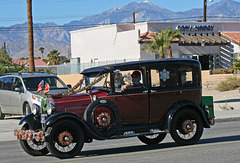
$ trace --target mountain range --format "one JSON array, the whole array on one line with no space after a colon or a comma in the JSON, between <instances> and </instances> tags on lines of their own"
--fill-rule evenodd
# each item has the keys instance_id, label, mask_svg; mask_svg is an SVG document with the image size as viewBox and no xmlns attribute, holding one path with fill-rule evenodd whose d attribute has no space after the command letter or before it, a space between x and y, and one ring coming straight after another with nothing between
<instances>
[{"instance_id":1,"label":"mountain range","mask_svg":"<svg viewBox=\"0 0 240 163\"><path fill-rule=\"evenodd\" d=\"M185 22L192 21L194 22L201 21L203 16L203 9L201 8L192 9L187 11L181 12L173 12L169 10L162 7L156 5L148 1L144 1L142 2L136 2L130 3L125 6L121 8L114 7L108 10L97 15L89 16L84 18L80 20L73 21L64 25L60 26L53 22L41 23L34 24L34 53L35 57L41 56L41 55L38 49L41 47L45 47L44 57L46 57L50 50L57 49L64 56L70 57L70 36L69 31L77 30L91 27L104 24L127 23L132 23L132 12L137 10L136 18L136 22L153 21L158 21L162 22L171 21L178 21ZM27 22L22 24L18 24L8 27L0 27L0 48L5 41L6 45L8 54L14 59L18 59L22 57L28 57L28 43ZM212 5L208 6L207 11L207 21L240 21L240 3L232 0L223 0L219 2Z\"/></svg>"}]
</instances>

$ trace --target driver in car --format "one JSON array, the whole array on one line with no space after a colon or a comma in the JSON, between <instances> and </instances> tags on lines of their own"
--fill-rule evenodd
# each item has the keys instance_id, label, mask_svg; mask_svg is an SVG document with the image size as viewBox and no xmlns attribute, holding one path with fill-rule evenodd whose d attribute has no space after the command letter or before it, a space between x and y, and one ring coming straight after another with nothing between
<instances>
[{"instance_id":1,"label":"driver in car","mask_svg":"<svg viewBox=\"0 0 240 163\"><path fill-rule=\"evenodd\" d=\"M141 78L141 72L136 70L131 74L132 79L132 83L128 84L126 84L121 87L122 91L124 91L124 90L138 87L142 87L144 85L140 82Z\"/></svg>"}]
</instances>

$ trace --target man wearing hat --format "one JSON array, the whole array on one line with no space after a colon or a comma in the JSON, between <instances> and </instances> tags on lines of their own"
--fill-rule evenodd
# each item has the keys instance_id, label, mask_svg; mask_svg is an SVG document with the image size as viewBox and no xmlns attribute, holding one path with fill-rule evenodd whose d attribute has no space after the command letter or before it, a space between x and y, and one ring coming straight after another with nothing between
<instances>
[{"instance_id":1,"label":"man wearing hat","mask_svg":"<svg viewBox=\"0 0 240 163\"><path fill-rule=\"evenodd\" d=\"M141 72L136 70L131 74L132 79L132 83L130 85L128 84L122 86L121 88L123 91L127 89L129 89L135 87L142 87L143 85L144 84L140 83L141 77Z\"/></svg>"}]
</instances>

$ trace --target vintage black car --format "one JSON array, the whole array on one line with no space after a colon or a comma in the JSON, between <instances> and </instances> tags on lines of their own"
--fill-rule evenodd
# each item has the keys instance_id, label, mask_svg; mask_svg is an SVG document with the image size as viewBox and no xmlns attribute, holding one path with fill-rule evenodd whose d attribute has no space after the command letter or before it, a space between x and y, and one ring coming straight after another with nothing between
<instances>
[{"instance_id":1,"label":"vintage black car","mask_svg":"<svg viewBox=\"0 0 240 163\"><path fill-rule=\"evenodd\" d=\"M201 72L201 65L197 60L187 59L162 59L158 60L129 62L103 66L87 69L82 72L83 78L71 89L67 92L53 95L43 94L42 106L34 105L32 113L22 118L19 124L23 126L21 130L16 130L15 134L20 141L22 148L31 155L35 156L44 155L50 152L55 156L59 158L66 158L73 157L79 153L83 146L84 142L91 142L95 139L100 140L124 138L136 136L145 144L159 144L169 132L176 144L183 145L196 144L201 137L203 132L203 128L210 128L214 123L213 101L212 97L202 97Z\"/></svg>"}]
</instances>

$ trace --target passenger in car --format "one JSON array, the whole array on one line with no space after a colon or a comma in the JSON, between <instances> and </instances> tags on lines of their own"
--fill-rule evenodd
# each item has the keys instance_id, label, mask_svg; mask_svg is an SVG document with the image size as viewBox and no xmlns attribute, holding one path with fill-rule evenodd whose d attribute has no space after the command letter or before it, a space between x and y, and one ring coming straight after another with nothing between
<instances>
[{"instance_id":1,"label":"passenger in car","mask_svg":"<svg viewBox=\"0 0 240 163\"><path fill-rule=\"evenodd\" d=\"M134 88L141 87L144 85L140 82L141 78L141 72L136 70L131 74L132 79L132 83L128 84L126 84L121 87L122 91L126 91L124 90Z\"/></svg>"}]
</instances>

